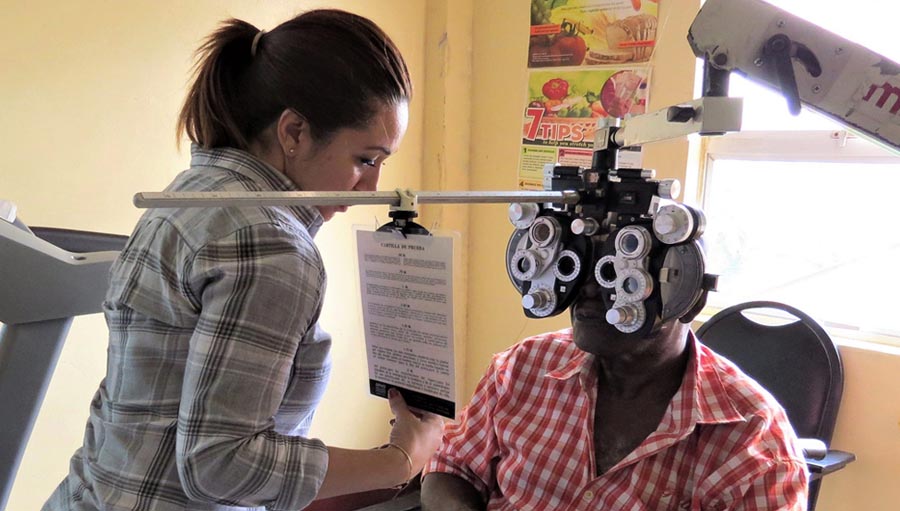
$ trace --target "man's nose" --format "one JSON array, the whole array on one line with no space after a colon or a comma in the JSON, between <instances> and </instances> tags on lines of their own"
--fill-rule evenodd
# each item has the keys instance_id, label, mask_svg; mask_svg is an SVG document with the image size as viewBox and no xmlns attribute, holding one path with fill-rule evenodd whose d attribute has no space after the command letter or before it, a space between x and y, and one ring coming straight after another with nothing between
<instances>
[{"instance_id":1,"label":"man's nose","mask_svg":"<svg viewBox=\"0 0 900 511\"><path fill-rule=\"evenodd\" d=\"M589 276L585 281L580 293L584 298L592 299L599 298L601 289L595 278L593 276Z\"/></svg>"}]
</instances>

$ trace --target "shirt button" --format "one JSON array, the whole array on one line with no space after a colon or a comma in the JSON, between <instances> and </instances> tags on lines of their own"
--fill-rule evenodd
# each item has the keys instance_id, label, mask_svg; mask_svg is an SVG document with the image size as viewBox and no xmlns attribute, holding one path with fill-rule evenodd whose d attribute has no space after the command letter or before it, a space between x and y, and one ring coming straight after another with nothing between
<instances>
[{"instance_id":1,"label":"shirt button","mask_svg":"<svg viewBox=\"0 0 900 511\"><path fill-rule=\"evenodd\" d=\"M593 492L589 490L584 493L583 498L585 501L589 501L593 500L594 496L595 496Z\"/></svg>"}]
</instances>

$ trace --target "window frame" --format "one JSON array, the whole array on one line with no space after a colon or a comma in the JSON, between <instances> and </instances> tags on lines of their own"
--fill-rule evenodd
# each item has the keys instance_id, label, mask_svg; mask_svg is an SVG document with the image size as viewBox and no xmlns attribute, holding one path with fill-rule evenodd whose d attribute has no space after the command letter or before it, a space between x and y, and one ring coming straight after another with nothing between
<instances>
[{"instance_id":1,"label":"window frame","mask_svg":"<svg viewBox=\"0 0 900 511\"><path fill-rule=\"evenodd\" d=\"M698 147L700 152L696 195L695 199L703 208L710 192L711 171L717 160L848 163L893 164L900 165L900 153L844 129L824 129L796 131L762 130L745 131L710 137L704 137ZM893 349L900 348L900 335L869 330L861 330L855 327L829 321L824 318L816 317L825 330L839 343ZM701 323L727 306L707 304L696 320ZM760 322L784 320L787 316L761 313L752 315L759 318Z\"/></svg>"}]
</instances>

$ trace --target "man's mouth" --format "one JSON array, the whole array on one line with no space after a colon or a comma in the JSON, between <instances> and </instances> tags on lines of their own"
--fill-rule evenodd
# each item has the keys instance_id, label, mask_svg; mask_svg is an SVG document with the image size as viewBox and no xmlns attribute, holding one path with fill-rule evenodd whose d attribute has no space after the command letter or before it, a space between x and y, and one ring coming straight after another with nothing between
<instances>
[{"instance_id":1,"label":"man's mouth","mask_svg":"<svg viewBox=\"0 0 900 511\"><path fill-rule=\"evenodd\" d=\"M594 321L601 320L605 321L606 309L601 301L584 301L577 304L574 311L575 318L580 321Z\"/></svg>"}]
</instances>

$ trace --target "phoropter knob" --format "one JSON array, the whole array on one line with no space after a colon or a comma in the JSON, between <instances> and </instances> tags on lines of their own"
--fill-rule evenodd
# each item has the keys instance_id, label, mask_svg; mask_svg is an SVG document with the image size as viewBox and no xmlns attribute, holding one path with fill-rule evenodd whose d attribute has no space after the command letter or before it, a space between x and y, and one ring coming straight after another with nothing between
<instances>
[{"instance_id":1,"label":"phoropter knob","mask_svg":"<svg viewBox=\"0 0 900 511\"><path fill-rule=\"evenodd\" d=\"M545 289L540 289L538 290L527 294L522 297L522 306L526 309L532 310L535 309L541 309L547 306L552 301L552 297L549 291Z\"/></svg>"},{"instance_id":2,"label":"phoropter knob","mask_svg":"<svg viewBox=\"0 0 900 511\"><path fill-rule=\"evenodd\" d=\"M539 212L539 205L532 203L511 203L508 208L508 216L511 223L518 229L526 229L533 223Z\"/></svg>"},{"instance_id":3,"label":"phoropter knob","mask_svg":"<svg viewBox=\"0 0 900 511\"><path fill-rule=\"evenodd\" d=\"M638 312L635 306L630 304L617 307L608 310L605 317L607 322L612 325L619 325L626 326L633 325L638 318Z\"/></svg>"},{"instance_id":4,"label":"phoropter knob","mask_svg":"<svg viewBox=\"0 0 900 511\"><path fill-rule=\"evenodd\" d=\"M676 179L664 179L659 182L657 192L658 196L664 199L668 199L675 200L680 195L681 189L680 181Z\"/></svg>"},{"instance_id":5,"label":"phoropter knob","mask_svg":"<svg viewBox=\"0 0 900 511\"><path fill-rule=\"evenodd\" d=\"M600 229L600 224L595 219L587 217L589 218L580 218L573 220L570 226L571 232L576 235L581 235L592 236Z\"/></svg>"}]
</instances>

